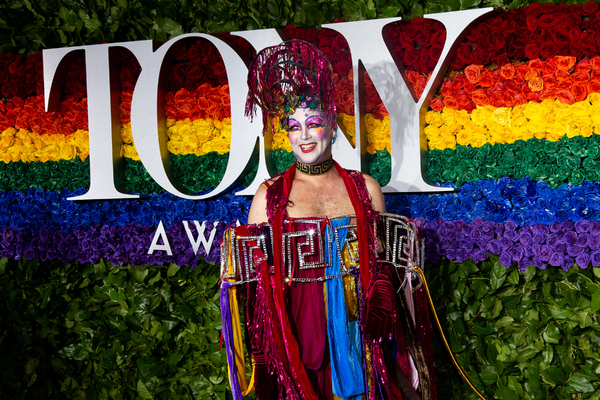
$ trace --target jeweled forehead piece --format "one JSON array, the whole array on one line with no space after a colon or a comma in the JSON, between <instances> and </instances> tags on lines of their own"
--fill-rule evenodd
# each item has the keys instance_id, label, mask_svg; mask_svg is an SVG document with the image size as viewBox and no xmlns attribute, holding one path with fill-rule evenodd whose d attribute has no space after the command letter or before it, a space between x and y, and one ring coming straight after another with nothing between
<instances>
[{"instance_id":1,"label":"jeweled forehead piece","mask_svg":"<svg viewBox=\"0 0 600 400\"><path fill-rule=\"evenodd\" d=\"M269 116L276 116L282 119L295 112L296 108L305 108L318 109L323 112L331 125L332 129L336 129L336 117L334 84L332 67L324 55L315 46L300 40L291 40L278 45L266 48L260 52L250 65L248 76L249 91L246 104L246 115L253 117L256 112L256 105L262 109L265 129L267 128Z\"/></svg>"}]
</instances>

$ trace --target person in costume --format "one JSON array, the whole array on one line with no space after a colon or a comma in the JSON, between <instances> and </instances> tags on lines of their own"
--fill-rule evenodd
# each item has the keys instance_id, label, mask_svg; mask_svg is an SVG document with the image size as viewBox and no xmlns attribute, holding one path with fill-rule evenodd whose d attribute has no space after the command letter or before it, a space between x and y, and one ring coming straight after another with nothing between
<instances>
[{"instance_id":1,"label":"person in costume","mask_svg":"<svg viewBox=\"0 0 600 400\"><path fill-rule=\"evenodd\" d=\"M258 399L436 399L432 365L431 327L424 293L412 289L409 269L413 267L418 241L415 227L400 217L386 214L383 194L377 182L368 175L344 169L332 159L332 146L337 136L333 71L325 56L312 45L298 40L263 49L249 68L247 114L253 116L257 105L262 110L265 129L273 129L273 123L280 123L287 132L296 161L289 169L267 181L256 192L248 217L248 224L228 230L222 244L222 292L223 334L226 343L232 391L236 400L255 389ZM244 340L252 365L252 378L248 381L245 371ZM391 230L396 236L402 252L388 245Z\"/></svg>"}]
</instances>

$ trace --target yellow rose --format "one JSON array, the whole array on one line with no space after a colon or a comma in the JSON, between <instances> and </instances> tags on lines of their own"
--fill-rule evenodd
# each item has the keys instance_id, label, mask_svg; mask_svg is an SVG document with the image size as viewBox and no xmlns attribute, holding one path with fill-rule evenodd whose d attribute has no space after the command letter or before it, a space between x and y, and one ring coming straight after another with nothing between
<instances>
[{"instance_id":1,"label":"yellow rose","mask_svg":"<svg viewBox=\"0 0 600 400\"><path fill-rule=\"evenodd\" d=\"M204 153L204 154L208 153L212 151L214 151L212 142L210 141L206 142L204 142L201 147L201 148Z\"/></svg>"},{"instance_id":2,"label":"yellow rose","mask_svg":"<svg viewBox=\"0 0 600 400\"><path fill-rule=\"evenodd\" d=\"M13 161L10 155L7 151L3 151L0 153L2 157L2 161L7 164Z\"/></svg>"},{"instance_id":3,"label":"yellow rose","mask_svg":"<svg viewBox=\"0 0 600 400\"><path fill-rule=\"evenodd\" d=\"M492 119L497 123L504 126L508 125L510 123L511 113L511 109L506 107L500 107L502 108L497 108L492 114Z\"/></svg>"},{"instance_id":4,"label":"yellow rose","mask_svg":"<svg viewBox=\"0 0 600 400\"><path fill-rule=\"evenodd\" d=\"M132 134L131 127L130 123L127 124L122 126L121 129L121 138L124 143L129 143L129 144L133 143L133 139Z\"/></svg>"},{"instance_id":5,"label":"yellow rose","mask_svg":"<svg viewBox=\"0 0 600 400\"><path fill-rule=\"evenodd\" d=\"M592 103L592 105L600 104L600 93L589 93L586 100L591 103Z\"/></svg>"},{"instance_id":6,"label":"yellow rose","mask_svg":"<svg viewBox=\"0 0 600 400\"><path fill-rule=\"evenodd\" d=\"M70 144L65 144L60 146L60 158L62 159L69 160L73 160L76 156L77 154L76 147Z\"/></svg>"},{"instance_id":7,"label":"yellow rose","mask_svg":"<svg viewBox=\"0 0 600 400\"><path fill-rule=\"evenodd\" d=\"M444 122L443 117L440 112L433 111L429 111L426 113L425 120L426 124L431 125L435 125L433 126L440 127Z\"/></svg>"},{"instance_id":8,"label":"yellow rose","mask_svg":"<svg viewBox=\"0 0 600 400\"><path fill-rule=\"evenodd\" d=\"M194 149L200 146L200 143L198 139L195 135L185 135L182 141L186 148Z\"/></svg>"},{"instance_id":9,"label":"yellow rose","mask_svg":"<svg viewBox=\"0 0 600 400\"><path fill-rule=\"evenodd\" d=\"M467 145L471 144L471 136L469 132L465 130L460 130L456 136L456 140L457 144L466 146Z\"/></svg>"},{"instance_id":10,"label":"yellow rose","mask_svg":"<svg viewBox=\"0 0 600 400\"><path fill-rule=\"evenodd\" d=\"M184 145L180 142L174 141L171 141L167 142L167 148L170 153L178 155L183 153L184 149Z\"/></svg>"}]
</instances>

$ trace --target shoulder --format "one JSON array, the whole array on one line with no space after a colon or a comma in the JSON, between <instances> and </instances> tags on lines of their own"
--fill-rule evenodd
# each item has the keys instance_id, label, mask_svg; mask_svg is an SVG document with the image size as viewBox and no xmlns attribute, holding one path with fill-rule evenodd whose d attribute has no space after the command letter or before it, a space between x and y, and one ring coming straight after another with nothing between
<instances>
[{"instance_id":1,"label":"shoulder","mask_svg":"<svg viewBox=\"0 0 600 400\"><path fill-rule=\"evenodd\" d=\"M267 180L260 185L256 192L254 196L248 216L248 224L257 224L265 222L268 222L267 205L267 192L276 182L280 182L281 174L279 174L270 179Z\"/></svg>"},{"instance_id":2,"label":"shoulder","mask_svg":"<svg viewBox=\"0 0 600 400\"><path fill-rule=\"evenodd\" d=\"M368 192L371 199L373 209L379 212L385 212L386 210L384 197L381 188L379 184L375 179L370 176L366 174L362 174Z\"/></svg>"},{"instance_id":3,"label":"shoulder","mask_svg":"<svg viewBox=\"0 0 600 400\"><path fill-rule=\"evenodd\" d=\"M261 184L257 190L252 201L248 216L248 224L256 224L264 222L268 222L268 219L266 211L267 205L266 195L267 191L267 187L265 184Z\"/></svg>"}]
</instances>

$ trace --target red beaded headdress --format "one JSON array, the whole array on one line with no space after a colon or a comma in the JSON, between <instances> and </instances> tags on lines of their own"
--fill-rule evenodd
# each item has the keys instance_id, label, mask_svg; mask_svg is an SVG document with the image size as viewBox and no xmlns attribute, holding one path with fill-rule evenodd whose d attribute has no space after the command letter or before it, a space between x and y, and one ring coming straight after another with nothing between
<instances>
[{"instance_id":1,"label":"red beaded headdress","mask_svg":"<svg viewBox=\"0 0 600 400\"><path fill-rule=\"evenodd\" d=\"M291 40L262 50L251 63L248 75L248 81L249 91L246 104L246 116L254 117L257 105L263 110L264 129L268 128L268 116L276 116L281 119L294 112L296 108L318 108L324 112L333 130L337 127L336 120L335 93L332 67L322 52L312 45L304 41L298 40Z\"/></svg>"}]
</instances>

